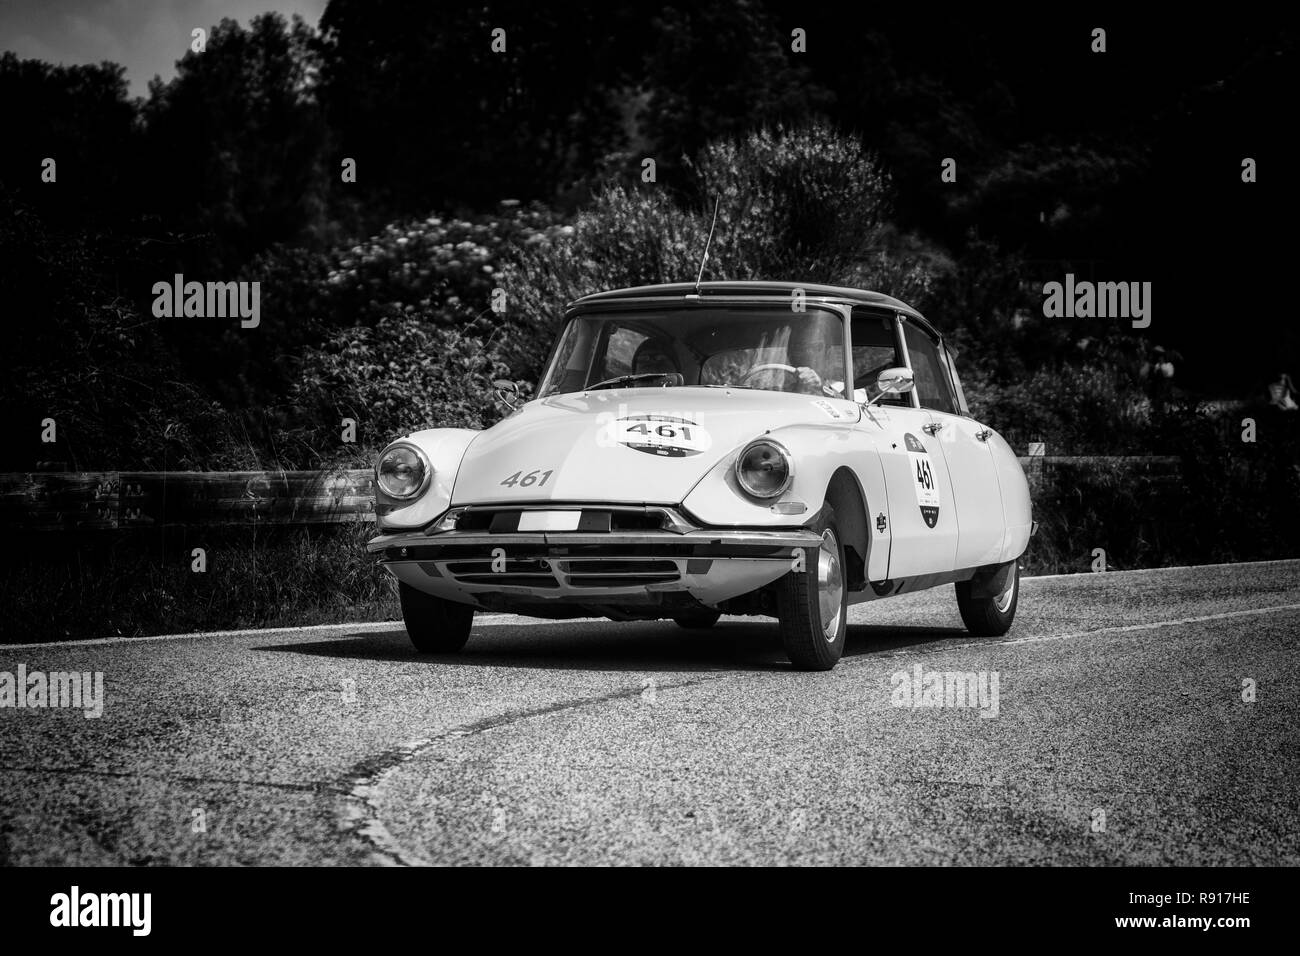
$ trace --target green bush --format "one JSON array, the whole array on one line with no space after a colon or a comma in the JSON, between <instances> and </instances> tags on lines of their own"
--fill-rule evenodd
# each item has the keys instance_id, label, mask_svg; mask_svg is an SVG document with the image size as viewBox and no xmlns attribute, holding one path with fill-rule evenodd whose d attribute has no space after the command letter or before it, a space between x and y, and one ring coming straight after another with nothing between
<instances>
[{"instance_id":1,"label":"green bush","mask_svg":"<svg viewBox=\"0 0 1300 956\"><path fill-rule=\"evenodd\" d=\"M364 549L375 530L370 522L358 521L327 526L258 528L250 526L152 529L118 533L97 531L56 535L40 532L19 537L15 553L0 558L0 592L7 597L6 612L0 622L0 642L26 642L140 634L177 633L224 628L286 626L399 618L395 582ZM190 548L204 546L212 560L207 573L195 574L190 569Z\"/></svg>"},{"instance_id":2,"label":"green bush","mask_svg":"<svg viewBox=\"0 0 1300 956\"><path fill-rule=\"evenodd\" d=\"M1068 466L1050 466L1032 486L1034 515L1041 526L1026 555L1026 565L1037 574L1091 571L1094 548L1104 548L1109 570L1296 557L1296 541L1300 539L1300 436L1292 423L1274 420L1278 430L1267 443L1244 444L1235 430L1227 433L1213 416L1182 411L1165 423L1158 412L1153 429L1173 428L1181 442L1178 466L1151 472L1142 463L1108 461Z\"/></svg>"},{"instance_id":3,"label":"green bush","mask_svg":"<svg viewBox=\"0 0 1300 956\"><path fill-rule=\"evenodd\" d=\"M895 255L896 238L889 224L891 183L877 161L856 139L840 134L822 123L795 129L760 130L740 140L716 142L706 148L695 165L699 194L718 203L718 222L710 276L732 279L760 279L845 285L874 289L916 302L926 294L932 278L918 262Z\"/></svg>"},{"instance_id":4,"label":"green bush","mask_svg":"<svg viewBox=\"0 0 1300 956\"><path fill-rule=\"evenodd\" d=\"M301 378L293 387L290 398L298 413L293 417L300 423L284 430L282 444L302 449L302 455L323 459L328 448L339 448L341 419L348 416L359 424L352 464L368 464L375 450L401 435L427 427L485 428L499 418L502 410L495 400L492 380L509 377L509 369L494 353L493 346L454 328L436 325L418 315L398 315L380 319L374 327L359 326L334 333L324 345L310 349L303 357ZM345 457L335 456L332 462L345 462Z\"/></svg>"}]
</instances>

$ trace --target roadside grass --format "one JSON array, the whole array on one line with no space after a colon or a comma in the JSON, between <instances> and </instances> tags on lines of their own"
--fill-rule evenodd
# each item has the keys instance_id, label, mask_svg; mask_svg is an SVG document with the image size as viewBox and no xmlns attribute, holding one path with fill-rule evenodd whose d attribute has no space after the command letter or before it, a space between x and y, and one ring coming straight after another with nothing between
<instances>
[{"instance_id":1,"label":"roadside grass","mask_svg":"<svg viewBox=\"0 0 1300 956\"><path fill-rule=\"evenodd\" d=\"M1293 462L1271 458L1248 459L1206 455L1186 458L1176 474L1144 476L1129 465L1099 463L1085 468L1053 468L1031 485L1034 514L1040 526L1022 562L1027 571L1037 574L1085 572L1300 557L1300 470Z\"/></svg>"},{"instance_id":2,"label":"roadside grass","mask_svg":"<svg viewBox=\"0 0 1300 956\"><path fill-rule=\"evenodd\" d=\"M0 590L8 605L0 619L0 642L13 643L212 630L397 619L400 615L394 585L365 551L364 544L375 533L372 523L360 521L312 528L181 528L150 532L30 535L10 542L9 552L0 563ZM206 571L193 571L195 548L205 551Z\"/></svg>"}]
</instances>

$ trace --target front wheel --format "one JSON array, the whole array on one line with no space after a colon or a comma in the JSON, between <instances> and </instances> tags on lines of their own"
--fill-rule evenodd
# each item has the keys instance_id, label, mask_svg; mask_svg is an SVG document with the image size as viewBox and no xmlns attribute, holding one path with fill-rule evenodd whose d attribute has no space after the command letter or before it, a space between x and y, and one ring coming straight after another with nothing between
<instances>
[{"instance_id":1,"label":"front wheel","mask_svg":"<svg viewBox=\"0 0 1300 956\"><path fill-rule=\"evenodd\" d=\"M777 583L777 605L782 642L789 658L797 669L823 671L832 669L840 658L845 645L847 628L847 592L845 587L843 545L832 507L826 504L811 528L822 537L817 550L807 549L803 570L792 570Z\"/></svg>"},{"instance_id":2,"label":"front wheel","mask_svg":"<svg viewBox=\"0 0 1300 956\"><path fill-rule=\"evenodd\" d=\"M405 626L412 643L420 653L445 654L460 652L468 640L474 613L473 607L426 594L399 581L399 597Z\"/></svg>"},{"instance_id":3,"label":"front wheel","mask_svg":"<svg viewBox=\"0 0 1300 956\"><path fill-rule=\"evenodd\" d=\"M1018 592L1019 570L1017 562L1012 562L1011 568L1005 588L997 595L981 597L972 596L977 584L974 580L958 582L955 586L960 614L969 632L977 636L1002 636L1011 628L1018 605Z\"/></svg>"}]
</instances>

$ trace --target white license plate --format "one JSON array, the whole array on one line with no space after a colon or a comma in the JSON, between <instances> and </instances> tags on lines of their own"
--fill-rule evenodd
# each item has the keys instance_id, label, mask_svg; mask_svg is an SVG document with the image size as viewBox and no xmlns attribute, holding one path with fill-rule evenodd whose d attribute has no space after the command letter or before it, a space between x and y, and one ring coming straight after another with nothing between
<instances>
[{"instance_id":1,"label":"white license plate","mask_svg":"<svg viewBox=\"0 0 1300 956\"><path fill-rule=\"evenodd\" d=\"M529 511L521 513L518 528L519 532L534 531L572 531L577 529L581 516L581 511Z\"/></svg>"}]
</instances>

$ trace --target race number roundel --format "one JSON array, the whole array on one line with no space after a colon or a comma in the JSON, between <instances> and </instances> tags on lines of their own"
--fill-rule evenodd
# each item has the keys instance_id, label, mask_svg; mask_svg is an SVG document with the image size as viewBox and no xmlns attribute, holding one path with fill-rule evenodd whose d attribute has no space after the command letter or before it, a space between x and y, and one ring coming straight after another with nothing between
<instances>
[{"instance_id":1,"label":"race number roundel","mask_svg":"<svg viewBox=\"0 0 1300 956\"><path fill-rule=\"evenodd\" d=\"M706 429L694 421L667 416L647 415L621 418L614 423L615 439L618 443L641 452L666 457L686 457L699 454L710 447L711 439Z\"/></svg>"},{"instance_id":2,"label":"race number roundel","mask_svg":"<svg viewBox=\"0 0 1300 956\"><path fill-rule=\"evenodd\" d=\"M916 498L923 519L928 527L934 528L938 521L940 505L940 495L930 457L923 444L912 433L906 433L904 437L910 463Z\"/></svg>"}]
</instances>

